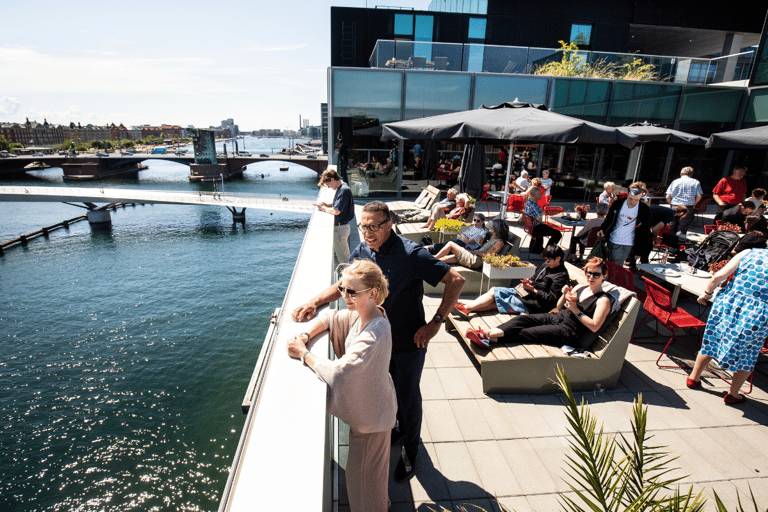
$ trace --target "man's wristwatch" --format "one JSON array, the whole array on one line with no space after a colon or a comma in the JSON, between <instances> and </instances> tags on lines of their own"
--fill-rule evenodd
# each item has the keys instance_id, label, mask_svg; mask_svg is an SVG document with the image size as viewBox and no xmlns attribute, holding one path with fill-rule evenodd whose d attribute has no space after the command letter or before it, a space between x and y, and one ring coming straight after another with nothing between
<instances>
[{"instance_id":1,"label":"man's wristwatch","mask_svg":"<svg viewBox=\"0 0 768 512\"><path fill-rule=\"evenodd\" d=\"M439 314L435 314L431 321L437 324L441 324L445 322L445 319Z\"/></svg>"}]
</instances>

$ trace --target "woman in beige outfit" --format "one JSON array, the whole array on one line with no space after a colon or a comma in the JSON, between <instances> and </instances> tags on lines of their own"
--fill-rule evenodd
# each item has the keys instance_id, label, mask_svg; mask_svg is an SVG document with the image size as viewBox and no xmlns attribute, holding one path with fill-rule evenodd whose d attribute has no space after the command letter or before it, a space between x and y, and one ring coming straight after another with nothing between
<instances>
[{"instance_id":1,"label":"woman in beige outfit","mask_svg":"<svg viewBox=\"0 0 768 512\"><path fill-rule=\"evenodd\" d=\"M387 282L378 266L374 262L358 260L345 270L339 282L339 289L347 304L348 310L326 310L308 325L308 331L288 340L288 355L300 359L316 373L319 379L329 386L329 412L350 426L349 452L346 473L347 491L352 512L386 512L388 505L388 489L390 433L395 424L397 407L394 386L388 371L391 353L391 326L381 305L388 294ZM305 346L310 339L325 331L329 333L336 357L333 361L314 355Z\"/></svg>"}]
</instances>

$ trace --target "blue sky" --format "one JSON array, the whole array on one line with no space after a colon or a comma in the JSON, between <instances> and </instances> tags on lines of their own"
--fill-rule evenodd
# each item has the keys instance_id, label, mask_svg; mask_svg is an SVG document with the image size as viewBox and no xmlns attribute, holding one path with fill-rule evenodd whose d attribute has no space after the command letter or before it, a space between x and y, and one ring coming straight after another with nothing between
<instances>
[{"instance_id":1,"label":"blue sky","mask_svg":"<svg viewBox=\"0 0 768 512\"><path fill-rule=\"evenodd\" d=\"M143 1L119 2L28 0L4 0L0 41L0 121L46 120L56 123L176 124L206 127L231 117L244 130L263 128L297 128L300 115L319 125L320 103L326 101L327 69L330 63L330 6L374 7L376 3L363 0L307 1L282 0L153 2ZM386 0L385 5L426 9L430 0Z\"/></svg>"}]
</instances>

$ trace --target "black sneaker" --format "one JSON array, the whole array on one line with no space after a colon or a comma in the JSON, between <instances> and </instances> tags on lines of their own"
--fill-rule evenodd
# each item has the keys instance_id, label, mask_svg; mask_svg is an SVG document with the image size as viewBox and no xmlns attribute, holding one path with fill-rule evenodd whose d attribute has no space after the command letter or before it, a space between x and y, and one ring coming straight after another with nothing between
<instances>
[{"instance_id":1,"label":"black sneaker","mask_svg":"<svg viewBox=\"0 0 768 512\"><path fill-rule=\"evenodd\" d=\"M391 444L394 445L401 443L401 442L404 438L404 434L400 429L396 427L391 430Z\"/></svg>"},{"instance_id":2,"label":"black sneaker","mask_svg":"<svg viewBox=\"0 0 768 512\"><path fill-rule=\"evenodd\" d=\"M394 480L399 483L406 482L414 476L416 457L418 452L409 455L404 446L401 451L401 456L396 466L394 473Z\"/></svg>"}]
</instances>

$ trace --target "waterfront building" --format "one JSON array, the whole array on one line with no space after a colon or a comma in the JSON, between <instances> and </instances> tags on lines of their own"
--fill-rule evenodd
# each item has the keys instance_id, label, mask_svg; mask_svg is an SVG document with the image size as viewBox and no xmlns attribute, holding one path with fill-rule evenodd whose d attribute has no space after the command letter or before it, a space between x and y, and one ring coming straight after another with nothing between
<instances>
[{"instance_id":1,"label":"waterfront building","mask_svg":"<svg viewBox=\"0 0 768 512\"><path fill-rule=\"evenodd\" d=\"M4 137L11 143L17 143L25 145L46 146L60 144L66 139L64 126L49 124L46 119L41 123L27 119L25 123L0 123L0 134Z\"/></svg>"},{"instance_id":2,"label":"waterfront building","mask_svg":"<svg viewBox=\"0 0 768 512\"><path fill-rule=\"evenodd\" d=\"M663 4L653 0L600 1L586 5L560 0L537 1L433 1L428 11L379 8L331 7L331 62L328 93L329 121L328 154L340 149L342 140L349 151L348 162L367 159L360 149L389 149L392 144L380 142L376 136L354 136L355 129L390 122L470 109L516 100L544 104L554 111L595 122L616 126L645 121L704 136L717 132L768 124L768 57L765 43L766 6L745 2L727 4L713 0L688 0ZM749 188L768 185L768 164L765 151L709 151L698 149L647 146L644 152L639 178L654 186L666 184L682 166L693 165L704 188L710 188L737 163L747 164ZM535 149L542 167L564 170L585 182L628 181L636 153L624 149L542 146ZM618 66L650 64L657 79L645 81L534 74L541 65L564 59L558 41L575 42L580 48L570 56L590 64L612 63Z\"/></svg>"}]
</instances>

